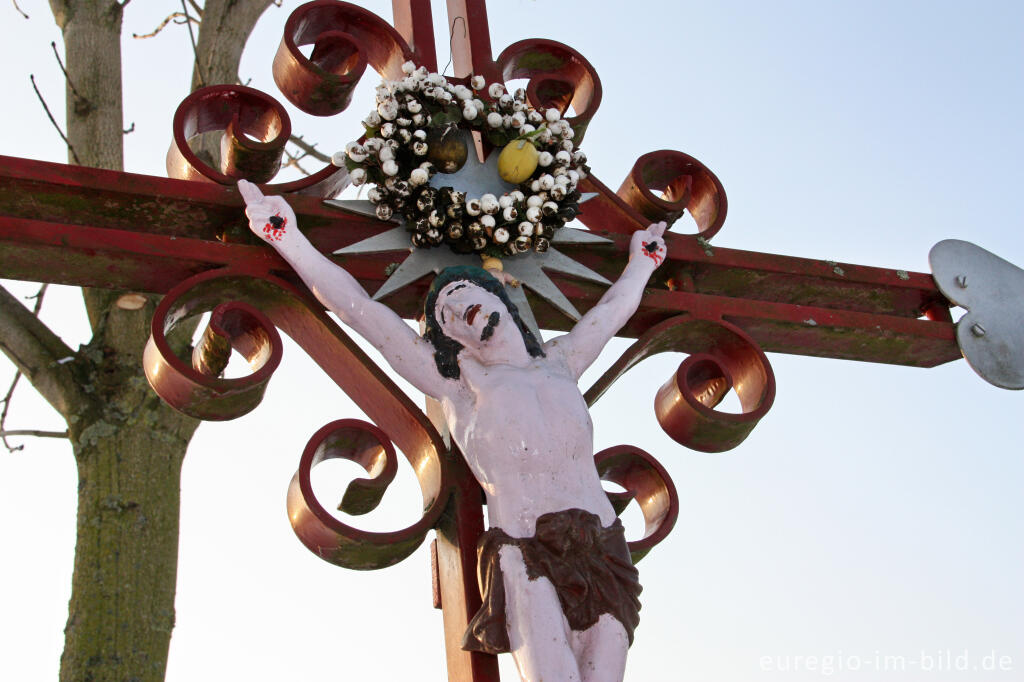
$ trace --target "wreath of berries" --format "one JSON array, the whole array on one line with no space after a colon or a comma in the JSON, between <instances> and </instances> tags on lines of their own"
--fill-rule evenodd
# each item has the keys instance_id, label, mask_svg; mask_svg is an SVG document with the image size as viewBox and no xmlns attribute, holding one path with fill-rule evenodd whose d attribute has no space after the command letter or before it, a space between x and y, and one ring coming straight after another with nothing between
<instances>
[{"instance_id":1,"label":"wreath of berries","mask_svg":"<svg viewBox=\"0 0 1024 682\"><path fill-rule=\"evenodd\" d=\"M450 82L443 76L407 62L403 65L404 79L384 82L376 90L377 107L362 121L367 133L362 142L351 142L333 158L334 164L348 168L352 185L373 184L366 194L381 221L402 215L416 249L449 245L455 252L507 256L530 251L545 252L555 231L578 215L580 194L576 186L589 173L585 154L573 146L574 131L556 108L536 109L528 104L525 89L509 94L502 83L487 84L482 76L470 77L468 86ZM478 130L499 153L499 176L517 188L499 196L489 193L474 197L445 184L435 188L427 183L439 173L456 173L471 153L458 130Z\"/></svg>"}]
</instances>

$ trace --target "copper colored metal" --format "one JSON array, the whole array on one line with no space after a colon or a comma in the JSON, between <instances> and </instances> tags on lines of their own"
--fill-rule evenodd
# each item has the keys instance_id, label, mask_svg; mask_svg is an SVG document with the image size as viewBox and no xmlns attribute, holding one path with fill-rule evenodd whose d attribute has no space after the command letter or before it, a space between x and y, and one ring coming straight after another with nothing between
<instances>
[{"instance_id":1,"label":"copper colored metal","mask_svg":"<svg viewBox=\"0 0 1024 682\"><path fill-rule=\"evenodd\" d=\"M706 239L713 237L723 225L727 211L727 201L724 188L718 178L703 164L693 157L678 151L662 150L645 154L638 159L617 192L618 196L650 222L665 221L672 225L688 210L696 223L699 235Z\"/></svg>"},{"instance_id":2,"label":"copper colored metal","mask_svg":"<svg viewBox=\"0 0 1024 682\"><path fill-rule=\"evenodd\" d=\"M482 682L497 682L499 678L497 656L462 649L462 641L467 625L482 603L477 577L477 542L485 527L482 504L483 498L482 490L457 449L453 448L446 460L453 490L446 511L439 519L436 540L440 598L442 610L448 679L453 681Z\"/></svg>"},{"instance_id":3,"label":"copper colored metal","mask_svg":"<svg viewBox=\"0 0 1024 682\"><path fill-rule=\"evenodd\" d=\"M151 335L143 354L144 369L148 380L162 399L186 414L203 420L223 420L234 419L251 411L261 402L270 377L280 363L281 353L281 340L274 325L256 307L240 302L225 303L215 308L202 342L197 347L189 365L173 352L166 336L173 326L183 320L208 310L213 302L199 292L183 290L179 287L180 295L169 295L162 300L154 314ZM254 373L245 377L228 379L219 377L227 363L230 348L237 350L248 359Z\"/></svg>"},{"instance_id":4,"label":"copper colored metal","mask_svg":"<svg viewBox=\"0 0 1024 682\"><path fill-rule=\"evenodd\" d=\"M500 73L494 62L485 2L481 0L447 0L448 25L451 33L451 44L454 75L459 78L464 78L474 75L482 75L488 83L501 81Z\"/></svg>"},{"instance_id":5,"label":"copper colored metal","mask_svg":"<svg viewBox=\"0 0 1024 682\"><path fill-rule=\"evenodd\" d=\"M405 41L415 56L416 63L425 67L431 72L437 72L436 50L434 40L434 29L430 4L430 0L392 0L393 19L395 28Z\"/></svg>"},{"instance_id":6,"label":"copper colored metal","mask_svg":"<svg viewBox=\"0 0 1024 682\"><path fill-rule=\"evenodd\" d=\"M359 570L372 570L392 565L404 559L422 543L444 505L442 498L437 497L421 518L407 528L393 532L369 532L354 528L337 519L320 504L313 492L311 478L312 468L323 461L340 458L360 463L372 477L353 481L348 486L342 506L360 513L369 511L376 506L394 476L397 466L396 453L386 434L372 424L352 419L333 421L316 432L305 448L298 469L289 487L287 504L289 517L296 534L305 546L322 559L336 565ZM428 498L437 491L423 489L424 497Z\"/></svg>"},{"instance_id":7,"label":"copper colored metal","mask_svg":"<svg viewBox=\"0 0 1024 682\"><path fill-rule=\"evenodd\" d=\"M192 275L226 266L243 271L270 271L297 283L287 264L249 234L238 191L221 186L0 156L0 270L8 277L163 294ZM654 325L683 312L728 321L746 331L765 351L929 367L961 358L950 319L920 319L926 309L950 308L929 274L700 245L693 236L666 234L670 255L645 295L638 312L621 331L621 336L638 338ZM625 261L631 226L646 225L644 218L605 187L606 193L585 204L583 219L592 229L613 239L614 244L593 248L562 247L566 254L610 279L615 277ZM324 206L318 198L289 195L303 233L322 251L327 253L377 234L389 226L369 217ZM333 257L373 293L383 284L389 264L403 260L405 253ZM605 291L603 286L556 275L552 278L582 313L590 309ZM389 305L405 318L418 316L427 285L424 281L389 299ZM538 323L546 329L567 330L568 318L542 301L531 300Z\"/></svg>"},{"instance_id":8,"label":"copper colored metal","mask_svg":"<svg viewBox=\"0 0 1024 682\"><path fill-rule=\"evenodd\" d=\"M739 328L729 322L682 315L655 325L624 353L584 395L589 404L593 404L622 375L642 360L655 354L684 348L691 354L681 364L678 371L659 391L655 400L655 410L660 424L670 437L688 447L705 452L721 452L737 446L771 407L775 393L774 375L765 355L753 340ZM743 409L739 414L722 412L714 409L730 388L735 391Z\"/></svg>"},{"instance_id":9,"label":"copper colored metal","mask_svg":"<svg viewBox=\"0 0 1024 682\"><path fill-rule=\"evenodd\" d=\"M258 403L281 354L275 324L297 342L379 427L349 420L332 423L315 434L307 446L289 490L289 515L298 536L308 547L329 562L360 569L380 568L400 561L422 543L427 531L435 526L450 494L442 440L426 417L394 382L364 354L306 291L258 270L246 272L223 270L199 274L171 290L158 307L144 359L148 377L157 394L178 410L206 419L231 419L249 411ZM372 477L352 481L340 505L348 513L363 513L375 507L394 475L396 464L392 440L408 460L420 484L424 511L421 518L402 530L388 533L365 532L338 521L313 497L310 479L312 466L326 459L341 457L360 463ZM213 308L210 325L232 340L235 348L247 356L267 355L267 361L253 375L236 379L221 379L200 373L174 354L165 338L179 321ZM267 342L255 343L265 334Z\"/></svg>"},{"instance_id":10,"label":"copper colored metal","mask_svg":"<svg viewBox=\"0 0 1024 682\"><path fill-rule=\"evenodd\" d=\"M240 178L245 178L262 184L272 179L280 169L284 148L291 133L291 123L286 111L278 101L256 89L238 85L214 85L197 90L183 100L174 115L173 124L174 139L168 152L166 164L168 175L179 179L212 181L222 184L233 184ZM196 135L223 130L220 171L215 170L199 158L188 145L188 141Z\"/></svg>"},{"instance_id":11,"label":"copper colored metal","mask_svg":"<svg viewBox=\"0 0 1024 682\"><path fill-rule=\"evenodd\" d=\"M595 463L602 480L612 482L624 488L625 492L608 492L608 496L619 515L629 502L635 500L639 505L645 521L645 531L642 539L627 542L634 565L670 533L678 517L679 506L678 493L667 472L657 460L642 449L628 445L618 445L601 451L595 455Z\"/></svg>"},{"instance_id":12,"label":"copper colored metal","mask_svg":"<svg viewBox=\"0 0 1024 682\"><path fill-rule=\"evenodd\" d=\"M496 65L504 80L528 78L527 92L532 104L541 107L553 107L564 113L572 106L575 115L565 118L574 128L574 143L579 146L589 123L596 113L601 101L602 91L600 80L595 69L579 52L563 44L551 40L529 39L512 44L503 51L496 60Z\"/></svg>"},{"instance_id":13,"label":"copper colored metal","mask_svg":"<svg viewBox=\"0 0 1024 682\"><path fill-rule=\"evenodd\" d=\"M284 96L304 112L319 116L331 116L348 108L355 88L368 65L385 78L394 79L401 77L401 64L415 56L398 31L378 16L358 6L332 0L318 0L302 5L289 16L273 65L274 80ZM310 57L304 57L299 47L313 45Z\"/></svg>"}]
</instances>

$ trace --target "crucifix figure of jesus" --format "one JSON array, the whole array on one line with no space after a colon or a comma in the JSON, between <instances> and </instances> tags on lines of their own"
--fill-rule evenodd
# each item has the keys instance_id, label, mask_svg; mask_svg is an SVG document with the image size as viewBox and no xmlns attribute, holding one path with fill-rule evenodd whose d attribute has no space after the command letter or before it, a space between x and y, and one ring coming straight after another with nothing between
<instances>
[{"instance_id":1,"label":"crucifix figure of jesus","mask_svg":"<svg viewBox=\"0 0 1024 682\"><path fill-rule=\"evenodd\" d=\"M425 332L421 338L390 308L372 299L353 277L314 248L298 230L294 213L282 196L264 196L256 186L243 180L239 184L252 231L275 248L325 306L378 349L397 373L440 403L452 435L486 494L490 527L479 543L478 558L483 605L468 627L463 648L494 653L511 651L523 681L621 682L628 648L638 619L640 585L628 551L621 524L603 490L594 462L592 423L577 381L605 346L635 312L651 274L665 258L664 222L633 233L629 261L620 277L569 332L542 344L522 322L499 281L483 268L459 267L443 269L431 286L425 302Z\"/></svg>"}]
</instances>

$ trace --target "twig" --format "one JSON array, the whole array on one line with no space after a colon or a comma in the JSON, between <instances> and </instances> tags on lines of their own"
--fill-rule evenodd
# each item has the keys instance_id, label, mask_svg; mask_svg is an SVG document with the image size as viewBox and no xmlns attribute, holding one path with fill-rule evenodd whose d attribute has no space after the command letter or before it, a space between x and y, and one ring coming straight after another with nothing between
<instances>
[{"instance_id":1,"label":"twig","mask_svg":"<svg viewBox=\"0 0 1024 682\"><path fill-rule=\"evenodd\" d=\"M174 12L166 17L153 31L147 34L141 34L133 33L132 36L135 39L146 39L154 37L164 29L167 25L173 21L177 25L181 25L190 22L194 22L198 23L198 20L182 12Z\"/></svg>"},{"instance_id":2,"label":"twig","mask_svg":"<svg viewBox=\"0 0 1024 682\"><path fill-rule=\"evenodd\" d=\"M191 21L186 21L194 56L195 71L201 87L205 87L205 80L201 71L199 57L194 33L192 29ZM186 0L181 0L182 8L187 17L188 15L188 9L186 5Z\"/></svg>"},{"instance_id":3,"label":"twig","mask_svg":"<svg viewBox=\"0 0 1024 682\"><path fill-rule=\"evenodd\" d=\"M294 167L307 176L311 174L303 168L299 163L300 159L296 157L286 150L284 151L285 155L288 160L284 167Z\"/></svg>"},{"instance_id":4,"label":"twig","mask_svg":"<svg viewBox=\"0 0 1024 682\"><path fill-rule=\"evenodd\" d=\"M49 109L34 80L34 74L30 74L30 79L33 88L49 119L71 153L74 160L77 165L81 165L80 159L74 149L64 132L60 128Z\"/></svg>"},{"instance_id":5,"label":"twig","mask_svg":"<svg viewBox=\"0 0 1024 682\"><path fill-rule=\"evenodd\" d=\"M127 135L135 131L135 122L132 122L129 128L124 130L123 129L123 134Z\"/></svg>"},{"instance_id":6,"label":"twig","mask_svg":"<svg viewBox=\"0 0 1024 682\"><path fill-rule=\"evenodd\" d=\"M18 5L17 0L12 0L13 5L16 10L27 20L30 18Z\"/></svg>"},{"instance_id":7,"label":"twig","mask_svg":"<svg viewBox=\"0 0 1024 682\"><path fill-rule=\"evenodd\" d=\"M24 444L14 447L7 442L6 437L7 432L3 430L3 423L5 422L9 408L11 399L18 383L22 375L20 371L15 374L5 397L0 401L3 405L2 411L0 411L0 435L0 439L11 454L12 453L24 449Z\"/></svg>"},{"instance_id":8,"label":"twig","mask_svg":"<svg viewBox=\"0 0 1024 682\"><path fill-rule=\"evenodd\" d=\"M69 438L68 431L61 431L21 430L11 430L9 431L0 431L0 438L4 439L6 446L6 437L11 436L26 436L56 438ZM8 446L9 451L14 452L23 449L25 445L20 445L12 449Z\"/></svg>"},{"instance_id":9,"label":"twig","mask_svg":"<svg viewBox=\"0 0 1024 682\"><path fill-rule=\"evenodd\" d=\"M290 142L301 149L305 154L305 156L310 156L322 162L327 163L331 163L331 157L315 149L315 144L309 144L300 136L293 134L288 138Z\"/></svg>"},{"instance_id":10,"label":"twig","mask_svg":"<svg viewBox=\"0 0 1024 682\"><path fill-rule=\"evenodd\" d=\"M190 4L200 18L201 19L203 15L203 8L199 6L195 0L188 0Z\"/></svg>"},{"instance_id":11,"label":"twig","mask_svg":"<svg viewBox=\"0 0 1024 682\"><path fill-rule=\"evenodd\" d=\"M54 41L51 41L51 48L58 64L77 102L81 102L91 107L89 101L78 92L70 78L60 57Z\"/></svg>"},{"instance_id":12,"label":"twig","mask_svg":"<svg viewBox=\"0 0 1024 682\"><path fill-rule=\"evenodd\" d=\"M0 412L0 439L5 447L12 453L24 449L24 444L14 447L7 442L7 436L24 435L35 435L29 432L9 431L4 430L4 427L11 402L12 397L22 375L19 370L15 375L5 396L0 402L4 406ZM36 294L25 298L36 300L32 311L37 317L40 310L49 285L48 283L44 283L40 287Z\"/></svg>"}]
</instances>

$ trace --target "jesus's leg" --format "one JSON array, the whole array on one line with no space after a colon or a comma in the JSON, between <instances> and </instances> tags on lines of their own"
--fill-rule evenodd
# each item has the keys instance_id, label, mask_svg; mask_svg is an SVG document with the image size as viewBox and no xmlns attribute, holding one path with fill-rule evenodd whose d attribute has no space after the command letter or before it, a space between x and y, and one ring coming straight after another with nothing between
<instances>
[{"instance_id":1,"label":"jesus's leg","mask_svg":"<svg viewBox=\"0 0 1024 682\"><path fill-rule=\"evenodd\" d=\"M579 666L582 682L622 682L629 642L626 630L616 618L607 613L600 616L599 621L583 632L570 632L570 642Z\"/></svg>"},{"instance_id":2,"label":"jesus's leg","mask_svg":"<svg viewBox=\"0 0 1024 682\"><path fill-rule=\"evenodd\" d=\"M512 654L523 682L584 682L568 639L570 632L553 585L544 576L530 581L520 550L515 546L505 546L500 551L500 562L506 594L506 619Z\"/></svg>"}]
</instances>

